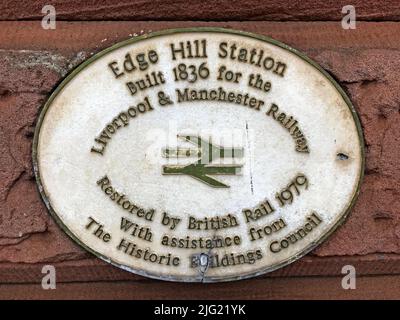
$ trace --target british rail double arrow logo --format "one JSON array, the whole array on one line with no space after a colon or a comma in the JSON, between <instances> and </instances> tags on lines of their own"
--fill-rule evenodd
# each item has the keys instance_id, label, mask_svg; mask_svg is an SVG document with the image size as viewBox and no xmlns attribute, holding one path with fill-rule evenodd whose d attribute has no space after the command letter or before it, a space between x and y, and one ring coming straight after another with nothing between
<instances>
[{"instance_id":1,"label":"british rail double arrow logo","mask_svg":"<svg viewBox=\"0 0 400 320\"><path fill-rule=\"evenodd\" d=\"M182 148L173 149L165 148L162 151L162 156L166 158L198 158L195 162L183 165L163 165L163 175L187 175L213 187L225 188L229 188L229 186L209 176L212 175L236 175L241 173L242 164L224 164L222 165L212 164L213 160L229 158L233 159L238 158L243 158L244 152L244 148L224 147L212 145L211 138L207 141L198 136L186 135L178 135L179 138L196 146L198 149Z\"/></svg>"}]
</instances>

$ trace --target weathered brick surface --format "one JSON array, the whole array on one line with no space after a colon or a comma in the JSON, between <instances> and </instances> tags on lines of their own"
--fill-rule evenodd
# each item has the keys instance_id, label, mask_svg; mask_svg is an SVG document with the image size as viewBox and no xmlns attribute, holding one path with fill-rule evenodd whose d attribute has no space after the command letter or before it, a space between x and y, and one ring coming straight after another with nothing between
<instances>
[{"instance_id":1,"label":"weathered brick surface","mask_svg":"<svg viewBox=\"0 0 400 320\"><path fill-rule=\"evenodd\" d=\"M319 277L277 278L250 280L220 284L195 284L152 281L133 281L85 283L59 283L56 290L42 290L40 285L34 284L4 285L0 286L0 299L105 299L109 300L130 299L146 299L150 300L156 297L160 300L184 300L188 299L197 300L202 304L207 303L215 303L207 299L218 300L224 299L245 300L288 299L316 299L320 300L341 299L398 299L398 288L400 284L399 276L386 275L374 277L359 277L357 281L357 290L343 290L340 284L342 279L338 277L323 278ZM122 308L116 308L113 313L125 315L127 311ZM129 312L138 312L136 304L135 308L131 308ZM265 313L268 313L268 309L271 304L266 304ZM342 314L344 310L336 310L338 315ZM99 307L96 311L101 312Z\"/></svg>"},{"instance_id":2,"label":"weathered brick surface","mask_svg":"<svg viewBox=\"0 0 400 320\"><path fill-rule=\"evenodd\" d=\"M323 67L334 75L347 90L359 113L364 131L366 147L366 176L359 199L351 217L336 235L320 249L315 252L322 255L343 254L350 255L365 254L373 252L400 253L400 131L399 127L400 119L400 51L380 49L359 50L355 48L348 52L324 51L315 57Z\"/></svg>"},{"instance_id":3,"label":"weathered brick surface","mask_svg":"<svg viewBox=\"0 0 400 320\"><path fill-rule=\"evenodd\" d=\"M58 22L56 30L42 30L39 22L0 22L0 270L0 282L28 282L29 275L21 275L18 270L38 270L34 263L56 262L65 269L64 281L83 280L85 276L93 280L116 279L141 279L124 273L93 258L72 242L55 224L48 214L36 190L31 163L31 147L35 122L41 107L51 92L68 71L94 53L116 42L141 33L167 28L210 25L246 30L270 36L303 51L315 60L334 76L349 94L360 116L366 140L366 174L359 199L347 222L326 242L310 255L295 264L275 273L279 275L339 274L341 266L348 260L360 264L360 270L366 274L383 273L399 273L400 241L400 147L400 108L400 26L396 23L359 23L356 30L342 30L339 22L286 22L223 22L219 23L187 22Z\"/></svg>"},{"instance_id":4,"label":"weathered brick surface","mask_svg":"<svg viewBox=\"0 0 400 320\"><path fill-rule=\"evenodd\" d=\"M212 0L193 1L183 0L100 0L94 1L66 0L54 0L50 2L46 0L3 0L0 4L0 20L33 19L41 19L43 15L42 10L43 6L50 4L56 8L58 19L67 20L207 20L221 21L244 20L266 20L289 21L295 20L308 21L319 21L340 20L343 15L341 11L343 6L351 4L356 8L358 20L371 20L398 21L400 17L400 3L395 0L354 0L350 2L346 0L251 0L244 1L236 0L222 0L218 1Z\"/></svg>"}]
</instances>

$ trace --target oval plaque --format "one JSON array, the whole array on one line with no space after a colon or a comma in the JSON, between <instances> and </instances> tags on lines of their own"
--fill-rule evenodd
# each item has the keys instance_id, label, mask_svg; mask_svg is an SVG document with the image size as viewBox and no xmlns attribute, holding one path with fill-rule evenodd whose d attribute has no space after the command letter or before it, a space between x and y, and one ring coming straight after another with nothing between
<instances>
[{"instance_id":1,"label":"oval plaque","mask_svg":"<svg viewBox=\"0 0 400 320\"><path fill-rule=\"evenodd\" d=\"M291 263L317 246L343 221L355 200L363 172L363 140L357 115L345 93L329 75L307 57L279 42L262 36L224 29L197 28L162 31L127 40L97 54L74 70L52 94L40 116L35 135L33 149L34 169L41 194L48 208L61 227L79 244L102 259L131 272L158 279L178 281L208 282L241 279L271 271Z\"/></svg>"}]
</instances>

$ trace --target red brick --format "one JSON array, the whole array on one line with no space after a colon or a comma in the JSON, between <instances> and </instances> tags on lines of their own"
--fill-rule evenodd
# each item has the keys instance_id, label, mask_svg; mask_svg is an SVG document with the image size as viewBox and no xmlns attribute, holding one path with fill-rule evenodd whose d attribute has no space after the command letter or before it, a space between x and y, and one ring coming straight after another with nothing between
<instances>
[{"instance_id":1,"label":"red brick","mask_svg":"<svg viewBox=\"0 0 400 320\"><path fill-rule=\"evenodd\" d=\"M396 21L400 20L400 7L398 1L392 0L388 1L378 0L354 0L350 2L346 0L327 0L323 1L313 0L267 0L257 0L239 1L223 0L218 2L211 0L194 1L180 0L135 0L131 1L123 0L109 0L87 1L72 0L68 1L56 0L49 2L45 0L26 0L22 1L10 0L3 0L0 4L0 20L40 19L44 16L42 9L44 5L50 4L55 7L58 19L65 20L212 20L216 21L247 20L275 20L282 21L299 20L303 21L324 20L341 20L344 15L341 11L343 6L351 4L355 6L358 20L376 20Z\"/></svg>"},{"instance_id":2,"label":"red brick","mask_svg":"<svg viewBox=\"0 0 400 320\"><path fill-rule=\"evenodd\" d=\"M33 130L38 113L45 100L66 73L87 56L136 33L164 28L212 25L246 30L271 36L306 52L334 76L349 94L360 115L366 140L367 154L367 169L359 200L346 223L326 242L294 269L290 267L281 272L286 275L295 274L301 270L307 275L307 268L321 274L327 273L326 267L312 269L317 262L329 256L342 256L365 255L375 261L377 266L381 260L377 254L385 253L383 261L388 261L387 254L400 254L399 187L400 176L399 151L399 94L400 90L399 73L400 25L396 23L360 23L356 30L343 30L337 22L326 23L229 22L219 23L191 22L111 22L57 23L57 30L45 31L37 22L4 22L0 23L0 89L0 211L0 261L18 264L73 261L91 257L76 245L55 225L42 204L33 180L30 157ZM89 266L82 266L83 270L90 270ZM103 265L96 260L97 267Z\"/></svg>"},{"instance_id":3,"label":"red brick","mask_svg":"<svg viewBox=\"0 0 400 320\"><path fill-rule=\"evenodd\" d=\"M341 285L342 277L325 277L261 278L227 283L209 284L199 284L162 282L156 281L129 281L107 282L58 283L55 290L43 290L39 284L0 285L0 299L86 299L113 300L126 299L149 300L153 299L166 300L190 299L203 301L211 299L216 300L226 299L241 300L312 299L326 300L335 299L398 299L400 281L398 276L387 275L374 277L357 277L356 290L344 290ZM120 308L112 312L117 315L126 315L126 310ZM340 309L337 314L344 312Z\"/></svg>"}]
</instances>

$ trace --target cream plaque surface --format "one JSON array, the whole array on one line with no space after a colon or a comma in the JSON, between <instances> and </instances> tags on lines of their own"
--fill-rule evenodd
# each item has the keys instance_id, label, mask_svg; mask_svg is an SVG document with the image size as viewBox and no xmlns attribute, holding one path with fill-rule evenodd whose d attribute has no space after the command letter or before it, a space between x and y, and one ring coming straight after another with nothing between
<instances>
[{"instance_id":1,"label":"cream plaque surface","mask_svg":"<svg viewBox=\"0 0 400 320\"><path fill-rule=\"evenodd\" d=\"M34 168L40 192L50 212L62 228L79 244L102 259L128 271L154 278L176 281L210 282L242 279L272 271L296 260L317 246L343 222L357 196L363 170L363 140L357 115L346 95L330 76L304 55L272 39L243 32L224 29L197 28L162 31L127 40L97 54L75 69L53 93L41 113L36 130L33 149Z\"/></svg>"}]
</instances>

